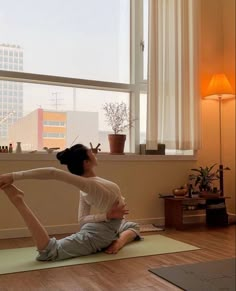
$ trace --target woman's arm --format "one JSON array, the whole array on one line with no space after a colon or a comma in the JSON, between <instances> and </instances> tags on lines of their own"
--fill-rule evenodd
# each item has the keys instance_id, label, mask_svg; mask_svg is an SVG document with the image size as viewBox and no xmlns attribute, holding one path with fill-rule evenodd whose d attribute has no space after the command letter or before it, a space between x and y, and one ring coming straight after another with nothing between
<instances>
[{"instance_id":1,"label":"woman's arm","mask_svg":"<svg viewBox=\"0 0 236 291\"><path fill-rule=\"evenodd\" d=\"M56 168L50 167L46 167L48 168L37 168L29 170L23 171L14 172L0 175L0 188L3 188L10 185L11 184L15 181L19 180L30 179L43 179L41 180L55 179L54 174Z\"/></svg>"},{"instance_id":2,"label":"woman's arm","mask_svg":"<svg viewBox=\"0 0 236 291\"><path fill-rule=\"evenodd\" d=\"M110 195L110 191L98 183L94 183L92 180L76 175L70 173L53 167L49 167L45 168L38 168L29 170L10 173L1 175L0 178L0 188L3 188L11 184L15 181L29 179L52 180L56 180L71 184L83 191L83 192L95 195L97 192L101 192L105 195Z\"/></svg>"},{"instance_id":3,"label":"woman's arm","mask_svg":"<svg viewBox=\"0 0 236 291\"><path fill-rule=\"evenodd\" d=\"M71 184L78 188L84 192L84 199L88 205L93 205L102 212L106 213L99 216L93 217L93 222L95 218L97 222L98 221L104 221L105 217L107 217L107 211L110 210L117 199L119 199L119 193L115 186L115 190L110 186L106 186L96 180L75 175L65 171L51 167L46 168L39 168L23 171L16 172L0 175L0 188L3 188L15 181L27 179L54 180L58 180L66 183Z\"/></svg>"},{"instance_id":4,"label":"woman's arm","mask_svg":"<svg viewBox=\"0 0 236 291\"><path fill-rule=\"evenodd\" d=\"M87 191L88 186L87 179L83 177L69 173L69 172L58 169L54 167L48 167L46 168L37 168L29 170L24 171L14 172L12 173L14 182L15 181L29 179L50 180L56 180L71 184L81 189L85 189L85 187Z\"/></svg>"},{"instance_id":5,"label":"woman's arm","mask_svg":"<svg viewBox=\"0 0 236 291\"><path fill-rule=\"evenodd\" d=\"M78 176L66 171L61 170L53 167L49 167L47 168L39 168L26 171L16 172L13 173L13 179L14 181L26 179L56 180L70 184L80 189L83 193L84 198L87 203L94 206L101 211L105 212L112 207L112 206L117 199L119 194L115 186L115 192L111 186L111 185L107 186L102 183L103 179L99 180L87 177Z\"/></svg>"}]
</instances>

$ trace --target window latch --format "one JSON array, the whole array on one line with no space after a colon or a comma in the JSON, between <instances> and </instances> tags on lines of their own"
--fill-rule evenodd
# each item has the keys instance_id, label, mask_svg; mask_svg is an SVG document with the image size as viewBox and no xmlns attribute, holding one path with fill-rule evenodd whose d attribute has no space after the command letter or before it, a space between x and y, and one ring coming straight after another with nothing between
<instances>
[{"instance_id":1,"label":"window latch","mask_svg":"<svg viewBox=\"0 0 236 291\"><path fill-rule=\"evenodd\" d=\"M144 51L144 40L141 40L140 42L140 46L143 53Z\"/></svg>"}]
</instances>

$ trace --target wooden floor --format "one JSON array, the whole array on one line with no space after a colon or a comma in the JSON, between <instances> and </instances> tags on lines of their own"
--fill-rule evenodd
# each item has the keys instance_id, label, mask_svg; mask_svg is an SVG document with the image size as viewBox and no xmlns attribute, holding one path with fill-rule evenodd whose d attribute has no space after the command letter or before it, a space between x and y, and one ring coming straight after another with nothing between
<instances>
[{"instance_id":1,"label":"wooden floor","mask_svg":"<svg viewBox=\"0 0 236 291\"><path fill-rule=\"evenodd\" d=\"M235 257L235 224L230 226L221 228L213 228L199 227L189 228L183 231L167 230L158 233L180 241L194 245L202 249L193 251L136 258L105 262L72 266L27 272L12 274L0 275L0 291L11 290L54 290L58 291L89 290L87 291L100 290L118 291L127 290L143 291L154 290L181 290L160 278L149 272L148 269L169 266L194 263ZM28 238L14 239L0 240L0 249L21 247L32 246L32 241Z\"/></svg>"}]
</instances>

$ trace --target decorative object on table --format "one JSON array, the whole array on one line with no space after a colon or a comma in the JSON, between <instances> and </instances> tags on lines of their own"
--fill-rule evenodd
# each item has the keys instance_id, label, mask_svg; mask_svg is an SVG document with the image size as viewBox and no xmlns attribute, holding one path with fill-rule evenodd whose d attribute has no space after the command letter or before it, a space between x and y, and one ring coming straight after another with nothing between
<instances>
[{"instance_id":1,"label":"decorative object on table","mask_svg":"<svg viewBox=\"0 0 236 291\"><path fill-rule=\"evenodd\" d=\"M49 148L47 147L43 147L43 148L48 154L53 153L53 151L60 149L59 147L53 147Z\"/></svg>"},{"instance_id":2,"label":"decorative object on table","mask_svg":"<svg viewBox=\"0 0 236 291\"><path fill-rule=\"evenodd\" d=\"M103 107L104 112L105 110L105 115L108 125L112 127L111 128L113 132L113 134L109 134L108 137L110 148L110 153L113 154L122 154L124 153L124 149L126 138L126 134L121 134L125 130L129 129L133 126L136 119L132 118L130 112L129 108L125 102L111 102L109 103L105 103Z\"/></svg>"},{"instance_id":3,"label":"decorative object on table","mask_svg":"<svg viewBox=\"0 0 236 291\"><path fill-rule=\"evenodd\" d=\"M174 194L168 193L159 193L159 198L174 198Z\"/></svg>"},{"instance_id":4,"label":"decorative object on table","mask_svg":"<svg viewBox=\"0 0 236 291\"><path fill-rule=\"evenodd\" d=\"M219 172L220 188L220 192L223 197L224 193L224 178L223 174L224 170L222 155L222 120L221 122L222 116L222 111L221 109L222 105L222 101L227 99L234 98L235 96L232 88L225 74L214 74L210 82L206 93L204 97L206 99L213 99L218 101L219 103L219 135L220 155Z\"/></svg>"},{"instance_id":5,"label":"decorative object on table","mask_svg":"<svg viewBox=\"0 0 236 291\"><path fill-rule=\"evenodd\" d=\"M101 144L99 142L95 148L94 148L91 142L90 141L90 146L93 153L95 154L99 153L97 152L102 150L99 148Z\"/></svg>"},{"instance_id":6,"label":"decorative object on table","mask_svg":"<svg viewBox=\"0 0 236 291\"><path fill-rule=\"evenodd\" d=\"M174 190L172 191L175 197L180 197L178 196L182 197L187 195L188 191L187 185L183 185L185 186L182 186L179 188L172 189Z\"/></svg>"},{"instance_id":7,"label":"decorative object on table","mask_svg":"<svg viewBox=\"0 0 236 291\"><path fill-rule=\"evenodd\" d=\"M193 197L193 193L194 191L193 186L194 185L190 184L188 186L188 197L191 198Z\"/></svg>"},{"instance_id":8,"label":"decorative object on table","mask_svg":"<svg viewBox=\"0 0 236 291\"><path fill-rule=\"evenodd\" d=\"M213 170L216 164L211 165L213 166L207 167L209 166L204 167L200 166L199 168L194 168L190 169L196 174L190 174L189 176L189 180L191 181L195 181L194 186L199 188L200 196L207 195L210 195L210 197L218 197L222 193L217 193L216 189L214 186L214 181L219 180L220 178L220 174L219 176L220 168L215 171L213 171ZM222 170L231 170L227 167ZM214 188L214 193L213 191Z\"/></svg>"},{"instance_id":9,"label":"decorative object on table","mask_svg":"<svg viewBox=\"0 0 236 291\"><path fill-rule=\"evenodd\" d=\"M18 153L22 153L21 142L17 142L16 145L17 143L15 152Z\"/></svg>"}]
</instances>

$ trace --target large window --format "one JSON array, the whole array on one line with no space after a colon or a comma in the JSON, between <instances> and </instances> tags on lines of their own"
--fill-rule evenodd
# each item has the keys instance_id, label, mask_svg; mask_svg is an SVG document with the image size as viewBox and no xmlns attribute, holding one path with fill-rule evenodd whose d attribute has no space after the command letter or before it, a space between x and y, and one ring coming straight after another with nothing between
<instances>
[{"instance_id":1,"label":"large window","mask_svg":"<svg viewBox=\"0 0 236 291\"><path fill-rule=\"evenodd\" d=\"M72 0L69 1L47 0L36 1L26 0L19 1L15 0L10 1L1 1L0 28L0 44L8 44L18 46L22 49L20 50L9 49L9 47L1 48L0 52L0 56L4 56L3 68L7 69L16 70L33 73L105 81L125 83L130 83L130 4L129 0Z\"/></svg>"},{"instance_id":2,"label":"large window","mask_svg":"<svg viewBox=\"0 0 236 291\"><path fill-rule=\"evenodd\" d=\"M136 53L132 50L131 34L134 29L131 25L131 9L135 9L129 0L85 0L57 1L57 0L34 2L28 0L16 1L18 0L4 1L1 5L0 26L0 67L2 79L0 83L0 143L4 145L21 141L24 150L42 150L43 146L62 147L70 146L73 142L100 143L102 151L109 151L107 135L110 131L104 117L103 106L107 101L124 102L130 106L135 102L134 88L130 81L135 72L131 72L131 56ZM125 132L128 136L125 151L127 152L134 151L134 134L131 141L130 132Z\"/></svg>"},{"instance_id":3,"label":"large window","mask_svg":"<svg viewBox=\"0 0 236 291\"><path fill-rule=\"evenodd\" d=\"M135 126L128 134L125 152L139 152L139 144L146 143L147 89L148 13L148 0L72 0L68 1L46 0L37 1L21 0L2 1L0 19L0 144L4 146L21 140L23 150L41 150L45 147L57 147L64 148L76 142L91 143L95 145L100 142L103 153L109 151L107 135L111 131L106 122L103 106L106 102L124 102L129 106L132 116L136 118Z\"/></svg>"},{"instance_id":4,"label":"large window","mask_svg":"<svg viewBox=\"0 0 236 291\"><path fill-rule=\"evenodd\" d=\"M19 83L23 84L24 100L27 100L22 108L21 98L15 103L8 102L6 110L0 112L0 117L2 120L0 130L1 138L6 137L6 142L16 144L17 141L21 141L22 149L28 151L41 150L45 147L57 147L61 148L68 147L77 142L81 142L87 145L91 143L94 145L100 143L102 152L108 152L109 148L107 135L112 132L106 122L103 110L103 105L108 102L124 102L129 105L130 93L104 90L87 89L59 86L43 85L28 83ZM129 152L129 132L125 132L127 135L126 152ZM1 144L5 144L2 140Z\"/></svg>"}]
</instances>

